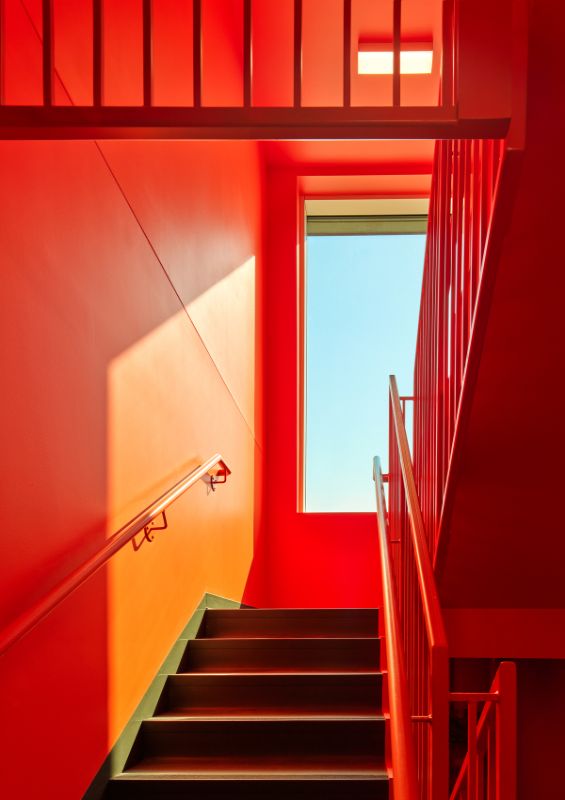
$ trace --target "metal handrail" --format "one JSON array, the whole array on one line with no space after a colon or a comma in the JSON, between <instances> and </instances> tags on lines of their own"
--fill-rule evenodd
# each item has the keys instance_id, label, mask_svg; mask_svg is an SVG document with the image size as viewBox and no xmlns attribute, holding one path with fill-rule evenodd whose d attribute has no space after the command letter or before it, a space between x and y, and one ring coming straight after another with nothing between
<instances>
[{"instance_id":1,"label":"metal handrail","mask_svg":"<svg viewBox=\"0 0 565 800\"><path fill-rule=\"evenodd\" d=\"M398 615L398 607L390 554L384 487L380 459L375 456L373 464L373 478L375 482L380 555L381 561L383 592L383 603L388 679L388 694L390 709L390 736L394 794L395 800L417 800L419 795L415 756L411 728L411 721L401 633Z\"/></svg>"},{"instance_id":2,"label":"metal handrail","mask_svg":"<svg viewBox=\"0 0 565 800\"><path fill-rule=\"evenodd\" d=\"M422 613L422 631L415 619L401 619L404 640L416 641L423 654L427 651L427 671L426 686L422 686L420 674L407 674L410 691L422 700L427 693L427 707L425 711L431 718L431 739L424 749L431 748L426 756L419 752L418 767L422 796L431 800L443 800L447 794L449 717L448 707L449 667L447 638L416 485L411 456L399 394L395 377L390 375L391 447L395 448L394 457L398 464L404 493L404 500L408 515L407 537L411 546L407 551L404 545L400 545L405 553L412 552L411 561L415 574L414 581L415 585L399 586L399 591L417 599Z\"/></svg>"},{"instance_id":3,"label":"metal handrail","mask_svg":"<svg viewBox=\"0 0 565 800\"><path fill-rule=\"evenodd\" d=\"M401 409L396 377L392 374L389 379L391 406L408 510L417 571L428 640L431 648L442 648L447 650L447 639L430 555L416 485L407 435Z\"/></svg>"},{"instance_id":4,"label":"metal handrail","mask_svg":"<svg viewBox=\"0 0 565 800\"><path fill-rule=\"evenodd\" d=\"M215 482L223 482L231 472L220 454L215 454L185 476L112 535L99 550L76 569L33 606L21 615L0 634L0 655L4 654L8 649L29 632L61 603L67 597L103 566L117 552L142 531L146 530L157 517L164 514L166 509L198 481L217 467L216 477L223 477L223 481L217 481L212 477L212 488Z\"/></svg>"}]
</instances>

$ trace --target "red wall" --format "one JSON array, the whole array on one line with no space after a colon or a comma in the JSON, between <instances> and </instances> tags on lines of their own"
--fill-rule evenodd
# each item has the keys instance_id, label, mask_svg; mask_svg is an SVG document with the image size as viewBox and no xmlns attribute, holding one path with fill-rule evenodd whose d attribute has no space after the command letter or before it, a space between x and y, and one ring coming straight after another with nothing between
<instances>
[{"instance_id":1,"label":"red wall","mask_svg":"<svg viewBox=\"0 0 565 800\"><path fill-rule=\"evenodd\" d=\"M1 793L19 797L21 777L25 770L28 798L46 794L76 800L82 793L137 704L170 647L205 591L241 599L246 587L260 516L256 491L262 448L260 369L255 332L260 336L260 294L262 166L256 144L57 143L1 143L0 232L4 302L2 317L3 457L6 468L1 487L5 537L0 569L2 625L9 622L94 551L110 533L183 474L216 451L222 452L233 472L228 485L211 495L204 484L197 486L169 512L170 529L136 551L128 547L0 660L2 695Z\"/></svg>"},{"instance_id":2,"label":"red wall","mask_svg":"<svg viewBox=\"0 0 565 800\"><path fill-rule=\"evenodd\" d=\"M265 600L271 606L344 607L378 606L380 602L380 585L375 516L371 514L304 514L299 511L300 457L300 354L298 289L299 285L299 265L298 261L300 204L297 168L272 168L268 174L267 209L267 262L265 307L266 329L266 498L268 541L268 586Z\"/></svg>"}]
</instances>

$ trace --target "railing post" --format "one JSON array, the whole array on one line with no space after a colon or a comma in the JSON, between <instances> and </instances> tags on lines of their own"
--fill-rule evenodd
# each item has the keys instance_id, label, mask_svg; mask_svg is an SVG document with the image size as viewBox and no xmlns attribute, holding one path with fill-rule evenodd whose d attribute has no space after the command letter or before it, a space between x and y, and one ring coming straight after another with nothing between
<instances>
[{"instance_id":1,"label":"railing post","mask_svg":"<svg viewBox=\"0 0 565 800\"><path fill-rule=\"evenodd\" d=\"M50 107L53 103L53 0L43 0L42 7L43 18L42 21L42 53L43 75L43 106Z\"/></svg>"},{"instance_id":2,"label":"railing post","mask_svg":"<svg viewBox=\"0 0 565 800\"><path fill-rule=\"evenodd\" d=\"M431 772L431 787L430 796L432 800L445 800L448 796L449 762L449 702L448 698L449 680L449 663L447 647L438 647L432 650L430 670L431 692L432 735L430 768Z\"/></svg>"},{"instance_id":3,"label":"railing post","mask_svg":"<svg viewBox=\"0 0 565 800\"><path fill-rule=\"evenodd\" d=\"M0 107L4 102L4 53L5 49L4 44L4 30L5 26L4 9L4 4L5 0L0 0Z\"/></svg>"},{"instance_id":4,"label":"railing post","mask_svg":"<svg viewBox=\"0 0 565 800\"><path fill-rule=\"evenodd\" d=\"M152 22L152 0L143 0L142 11L142 16L143 22L142 26L143 36L143 104L146 108L152 106L152 69L153 65Z\"/></svg>"},{"instance_id":5,"label":"railing post","mask_svg":"<svg viewBox=\"0 0 565 800\"><path fill-rule=\"evenodd\" d=\"M351 34L352 0L343 0L344 4L343 27L343 106L347 108L351 106Z\"/></svg>"},{"instance_id":6,"label":"railing post","mask_svg":"<svg viewBox=\"0 0 565 800\"><path fill-rule=\"evenodd\" d=\"M496 778L496 800L516 800L517 777L516 772L516 733L517 715L516 711L517 695L516 666L513 662L501 662L493 688L498 692L499 698L496 709L496 752L495 756Z\"/></svg>"},{"instance_id":7,"label":"railing post","mask_svg":"<svg viewBox=\"0 0 565 800\"><path fill-rule=\"evenodd\" d=\"M294 43L293 66L294 71L293 78L293 101L295 109L301 107L302 103L302 38L303 34L302 30L303 20L303 4L302 0L294 0Z\"/></svg>"},{"instance_id":8,"label":"railing post","mask_svg":"<svg viewBox=\"0 0 565 800\"><path fill-rule=\"evenodd\" d=\"M393 81L393 95L392 106L400 106L401 90L400 78L401 72L401 0L393 0L393 73L392 77Z\"/></svg>"},{"instance_id":9,"label":"railing post","mask_svg":"<svg viewBox=\"0 0 565 800\"><path fill-rule=\"evenodd\" d=\"M93 0L93 43L92 62L93 74L92 78L93 82L93 105L98 108L102 105L103 99L103 19L102 0Z\"/></svg>"},{"instance_id":10,"label":"railing post","mask_svg":"<svg viewBox=\"0 0 565 800\"><path fill-rule=\"evenodd\" d=\"M243 58L244 70L243 81L244 85L243 87L244 93L243 104L246 109L252 107L252 85L253 63L252 23L252 0L244 0L244 5Z\"/></svg>"},{"instance_id":11,"label":"railing post","mask_svg":"<svg viewBox=\"0 0 565 800\"><path fill-rule=\"evenodd\" d=\"M202 104L202 0L193 0L193 104L195 108L200 108Z\"/></svg>"},{"instance_id":12,"label":"railing post","mask_svg":"<svg viewBox=\"0 0 565 800\"><path fill-rule=\"evenodd\" d=\"M442 10L442 57L441 80L441 102L444 107L450 107L454 105L454 74L455 52L455 43L456 37L454 29L454 0L444 0Z\"/></svg>"}]
</instances>

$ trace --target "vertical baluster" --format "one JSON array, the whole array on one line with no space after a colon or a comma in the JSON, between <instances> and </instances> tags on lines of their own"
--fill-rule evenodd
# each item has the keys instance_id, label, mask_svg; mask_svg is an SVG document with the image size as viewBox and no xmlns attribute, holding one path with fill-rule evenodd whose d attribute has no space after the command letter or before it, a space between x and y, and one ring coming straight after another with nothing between
<instances>
[{"instance_id":1,"label":"vertical baluster","mask_svg":"<svg viewBox=\"0 0 565 800\"><path fill-rule=\"evenodd\" d=\"M295 0L294 5L294 107L297 108L301 107L302 101L302 48L303 44L302 37L302 29L303 15L302 11L303 5L302 0Z\"/></svg>"},{"instance_id":2,"label":"vertical baluster","mask_svg":"<svg viewBox=\"0 0 565 800\"><path fill-rule=\"evenodd\" d=\"M453 94L454 90L454 79L453 79L455 48L454 17L453 0L444 0L442 11L442 61L441 84L441 97L443 107L448 108L453 106L454 102Z\"/></svg>"},{"instance_id":3,"label":"vertical baluster","mask_svg":"<svg viewBox=\"0 0 565 800\"><path fill-rule=\"evenodd\" d=\"M5 28L4 13L4 0L0 0L0 107L4 104L4 33Z\"/></svg>"},{"instance_id":4,"label":"vertical baluster","mask_svg":"<svg viewBox=\"0 0 565 800\"><path fill-rule=\"evenodd\" d=\"M152 16L152 0L143 0L142 10L143 18L142 31L143 29L143 103L144 107L150 107L152 104Z\"/></svg>"},{"instance_id":5,"label":"vertical baluster","mask_svg":"<svg viewBox=\"0 0 565 800\"><path fill-rule=\"evenodd\" d=\"M497 781L496 766L496 742L495 729L491 721L488 731L487 738L487 763L486 800L496 800L496 785Z\"/></svg>"},{"instance_id":6,"label":"vertical baluster","mask_svg":"<svg viewBox=\"0 0 565 800\"><path fill-rule=\"evenodd\" d=\"M253 61L252 38L252 4L251 0L244 0L244 50L243 54L244 64L244 108L250 108L252 104L252 79Z\"/></svg>"},{"instance_id":7,"label":"vertical baluster","mask_svg":"<svg viewBox=\"0 0 565 800\"><path fill-rule=\"evenodd\" d=\"M400 74L401 28L401 0L393 0L393 106L400 106Z\"/></svg>"},{"instance_id":8,"label":"vertical baluster","mask_svg":"<svg viewBox=\"0 0 565 800\"><path fill-rule=\"evenodd\" d=\"M481 141L475 140L473 147L474 151L473 162L473 251L472 274L473 293L471 315L471 324L474 317L474 313L478 287L482 254L480 245L481 229Z\"/></svg>"},{"instance_id":9,"label":"vertical baluster","mask_svg":"<svg viewBox=\"0 0 565 800\"><path fill-rule=\"evenodd\" d=\"M44 106L49 107L53 105L53 11L52 0L43 0L42 5L43 14L42 27L42 35L43 39L42 44L43 80L43 102Z\"/></svg>"},{"instance_id":10,"label":"vertical baluster","mask_svg":"<svg viewBox=\"0 0 565 800\"><path fill-rule=\"evenodd\" d=\"M195 108L201 107L202 103L202 0L193 0L193 104Z\"/></svg>"},{"instance_id":11,"label":"vertical baluster","mask_svg":"<svg viewBox=\"0 0 565 800\"><path fill-rule=\"evenodd\" d=\"M472 219L471 215L472 205L472 186L471 182L472 168L472 140L465 140L465 172L464 191L465 195L464 218L464 276L462 306L462 326L463 330L462 339L462 374L464 370L467 358L471 318L471 303L472 291L471 287L472 273L471 261L472 255Z\"/></svg>"},{"instance_id":12,"label":"vertical baluster","mask_svg":"<svg viewBox=\"0 0 565 800\"><path fill-rule=\"evenodd\" d=\"M496 800L516 800L516 750L517 744L516 735L517 723L516 712L516 665L511 662L502 662L499 668L493 689L498 691L499 697L499 702L496 707L495 723L496 727Z\"/></svg>"},{"instance_id":13,"label":"vertical baluster","mask_svg":"<svg viewBox=\"0 0 565 800\"><path fill-rule=\"evenodd\" d=\"M93 103L94 107L101 107L103 100L103 93L102 89L103 83L103 19L102 0L93 0Z\"/></svg>"},{"instance_id":14,"label":"vertical baluster","mask_svg":"<svg viewBox=\"0 0 565 800\"><path fill-rule=\"evenodd\" d=\"M351 103L351 21L352 11L351 0L344 0L343 40L343 107L350 107Z\"/></svg>"},{"instance_id":15,"label":"vertical baluster","mask_svg":"<svg viewBox=\"0 0 565 800\"><path fill-rule=\"evenodd\" d=\"M467 800L477 800L477 705L475 702L468 703L468 763L467 786Z\"/></svg>"}]
</instances>

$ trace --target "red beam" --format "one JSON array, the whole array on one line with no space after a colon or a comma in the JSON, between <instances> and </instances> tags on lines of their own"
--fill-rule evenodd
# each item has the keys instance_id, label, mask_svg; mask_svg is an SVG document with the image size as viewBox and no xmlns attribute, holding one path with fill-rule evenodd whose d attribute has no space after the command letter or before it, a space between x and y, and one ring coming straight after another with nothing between
<instances>
[{"instance_id":1,"label":"red beam","mask_svg":"<svg viewBox=\"0 0 565 800\"><path fill-rule=\"evenodd\" d=\"M430 107L416 108L403 107L355 108L290 108L114 107L71 107L3 106L0 110L0 139L87 139L91 138L190 139L254 139L277 140L312 139L323 140L342 139L346 140L480 138L505 136L509 125L509 119L459 120L451 110ZM195 104L201 103L198 91L195 95ZM201 84L196 80L195 89Z\"/></svg>"}]
</instances>

